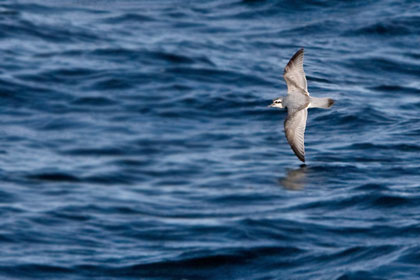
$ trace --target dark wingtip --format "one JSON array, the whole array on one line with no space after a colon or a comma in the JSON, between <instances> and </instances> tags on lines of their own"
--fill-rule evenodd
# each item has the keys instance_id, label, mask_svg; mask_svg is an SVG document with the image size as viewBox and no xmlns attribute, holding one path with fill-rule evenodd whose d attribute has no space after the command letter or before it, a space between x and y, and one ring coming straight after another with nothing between
<instances>
[{"instance_id":1,"label":"dark wingtip","mask_svg":"<svg viewBox=\"0 0 420 280\"><path fill-rule=\"evenodd\" d=\"M292 147L292 149L295 154L298 158L298 159L304 163L305 163L305 156L304 154L300 154L296 148L294 147Z\"/></svg>"},{"instance_id":2,"label":"dark wingtip","mask_svg":"<svg viewBox=\"0 0 420 280\"><path fill-rule=\"evenodd\" d=\"M336 102L334 100L329 98L328 101L328 107L330 107Z\"/></svg>"},{"instance_id":3,"label":"dark wingtip","mask_svg":"<svg viewBox=\"0 0 420 280\"><path fill-rule=\"evenodd\" d=\"M285 74L293 62L297 57L303 53L304 53L304 48L302 48L298 50L292 57L289 61L285 68L284 69L284 74Z\"/></svg>"},{"instance_id":4,"label":"dark wingtip","mask_svg":"<svg viewBox=\"0 0 420 280\"><path fill-rule=\"evenodd\" d=\"M304 53L304 48L300 48L295 54L294 57L296 57L302 53Z\"/></svg>"}]
</instances>

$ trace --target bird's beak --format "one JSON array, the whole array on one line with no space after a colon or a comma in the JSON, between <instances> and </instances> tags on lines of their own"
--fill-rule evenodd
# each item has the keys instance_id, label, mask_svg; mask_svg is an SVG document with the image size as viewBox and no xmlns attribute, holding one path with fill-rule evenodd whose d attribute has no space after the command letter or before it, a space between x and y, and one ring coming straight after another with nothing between
<instances>
[{"instance_id":1,"label":"bird's beak","mask_svg":"<svg viewBox=\"0 0 420 280\"><path fill-rule=\"evenodd\" d=\"M271 104L266 107L273 107L274 103Z\"/></svg>"}]
</instances>

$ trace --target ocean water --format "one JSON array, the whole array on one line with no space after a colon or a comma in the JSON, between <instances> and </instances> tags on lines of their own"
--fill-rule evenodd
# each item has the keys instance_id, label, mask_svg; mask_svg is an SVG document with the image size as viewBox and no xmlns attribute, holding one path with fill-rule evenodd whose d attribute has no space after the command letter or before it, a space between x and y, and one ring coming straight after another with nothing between
<instances>
[{"instance_id":1,"label":"ocean water","mask_svg":"<svg viewBox=\"0 0 420 280\"><path fill-rule=\"evenodd\" d=\"M393 1L242 1L238 0L186 1L175 0L137 1L74 0L68 1L0 1L0 279L362 279L420 279L420 6L418 1ZM337 101L330 110L310 109L305 137L307 164L303 167L287 143L282 129L286 111L267 108L272 99L287 93L282 70L290 58L301 47L305 47L305 69L312 96L333 98Z\"/></svg>"}]
</instances>

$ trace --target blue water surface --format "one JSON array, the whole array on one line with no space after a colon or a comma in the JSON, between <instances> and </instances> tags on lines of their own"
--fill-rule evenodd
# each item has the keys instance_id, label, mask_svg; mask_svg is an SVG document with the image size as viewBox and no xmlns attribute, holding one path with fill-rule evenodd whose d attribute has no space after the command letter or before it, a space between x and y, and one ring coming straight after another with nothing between
<instances>
[{"instance_id":1,"label":"blue water surface","mask_svg":"<svg viewBox=\"0 0 420 280\"><path fill-rule=\"evenodd\" d=\"M358 1L251 1L229 0L197 1L163 0L152 1L72 0L20 1L5 0L0 5L0 279L358 279L420 279L420 6L418 1L402 0ZM305 47L305 68L310 93L314 96L335 98L336 102L330 110L310 109L305 137L307 165L303 167L288 145L283 132L284 111L268 108L271 100L287 93L282 70L290 58L300 47Z\"/></svg>"}]
</instances>

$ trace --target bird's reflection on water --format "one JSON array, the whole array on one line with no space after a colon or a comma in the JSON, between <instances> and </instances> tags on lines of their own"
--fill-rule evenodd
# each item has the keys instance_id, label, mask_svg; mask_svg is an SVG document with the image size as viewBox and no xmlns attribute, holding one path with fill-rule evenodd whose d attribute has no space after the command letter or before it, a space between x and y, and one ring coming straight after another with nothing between
<instances>
[{"instance_id":1,"label":"bird's reflection on water","mask_svg":"<svg viewBox=\"0 0 420 280\"><path fill-rule=\"evenodd\" d=\"M286 176L278 180L278 183L288 190L299 190L305 187L306 179L308 168L305 164L303 164L297 169L288 170Z\"/></svg>"}]
</instances>

